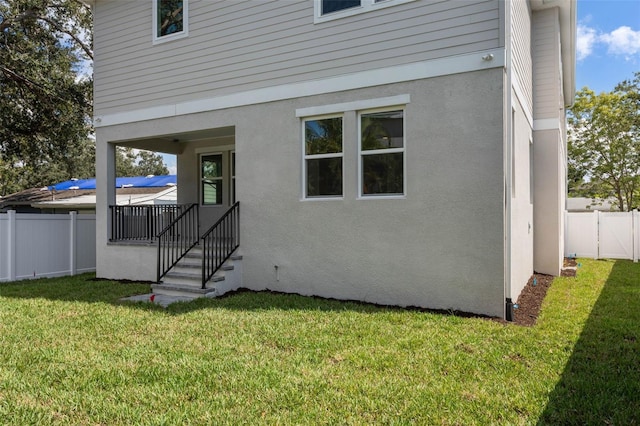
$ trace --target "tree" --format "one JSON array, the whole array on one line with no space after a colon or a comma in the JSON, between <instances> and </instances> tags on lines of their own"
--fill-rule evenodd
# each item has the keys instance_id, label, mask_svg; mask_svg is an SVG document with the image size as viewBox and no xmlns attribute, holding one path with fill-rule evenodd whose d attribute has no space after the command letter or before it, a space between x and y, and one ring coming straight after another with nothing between
<instances>
[{"instance_id":1,"label":"tree","mask_svg":"<svg viewBox=\"0 0 640 426\"><path fill-rule=\"evenodd\" d=\"M88 177L94 174L85 167L93 162L94 152L93 141L87 139L92 130L92 82L90 76L81 76L80 70L92 60L91 9L79 0L0 0L0 171L0 192L13 191L75 177Z\"/></svg>"},{"instance_id":2,"label":"tree","mask_svg":"<svg viewBox=\"0 0 640 426\"><path fill-rule=\"evenodd\" d=\"M116 174L118 177L127 176L168 175L169 171L165 165L161 155L148 151L142 150L136 151L130 147L117 147L116 152Z\"/></svg>"},{"instance_id":3,"label":"tree","mask_svg":"<svg viewBox=\"0 0 640 426\"><path fill-rule=\"evenodd\" d=\"M640 194L640 138L639 127L640 101L638 94L640 87L640 74L636 73L635 80L623 82L612 92L597 94L585 87L577 93L575 103L570 109L568 118L569 130L568 150L570 176L573 180L570 184L570 192L579 193L583 191L600 198L614 198L620 211L627 211L637 207Z\"/></svg>"},{"instance_id":4,"label":"tree","mask_svg":"<svg viewBox=\"0 0 640 426\"><path fill-rule=\"evenodd\" d=\"M169 171L165 164L162 156L149 151L142 150L138 152L138 160L137 167L138 175L142 176L153 175L165 175L169 174Z\"/></svg>"}]
</instances>

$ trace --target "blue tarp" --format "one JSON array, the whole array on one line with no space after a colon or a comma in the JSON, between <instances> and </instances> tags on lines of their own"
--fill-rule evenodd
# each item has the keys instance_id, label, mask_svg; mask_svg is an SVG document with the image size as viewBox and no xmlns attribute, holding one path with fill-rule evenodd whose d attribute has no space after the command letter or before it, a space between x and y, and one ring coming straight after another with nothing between
<instances>
[{"instance_id":1,"label":"blue tarp","mask_svg":"<svg viewBox=\"0 0 640 426\"><path fill-rule=\"evenodd\" d=\"M149 177L142 176L132 177L124 177L116 178L116 188L129 187L162 187L177 184L177 175L165 175ZM89 190L96 189L96 178L91 179L71 180L59 183L48 188L51 190L55 189L57 191L73 189Z\"/></svg>"}]
</instances>

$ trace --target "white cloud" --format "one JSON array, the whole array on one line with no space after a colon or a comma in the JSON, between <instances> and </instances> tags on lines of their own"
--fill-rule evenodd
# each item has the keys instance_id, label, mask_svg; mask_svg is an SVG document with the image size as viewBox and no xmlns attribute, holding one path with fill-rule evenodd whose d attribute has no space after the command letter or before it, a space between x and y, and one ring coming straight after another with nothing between
<instances>
[{"instance_id":1,"label":"white cloud","mask_svg":"<svg viewBox=\"0 0 640 426\"><path fill-rule=\"evenodd\" d=\"M592 54L594 46L598 40L598 36L596 30L592 28L582 25L578 25L577 31L576 53L578 61L582 60Z\"/></svg>"},{"instance_id":2,"label":"white cloud","mask_svg":"<svg viewBox=\"0 0 640 426\"><path fill-rule=\"evenodd\" d=\"M608 33L600 32L593 28L583 24L579 24L577 28L576 54L578 62L593 54L595 49L600 45L607 46L607 54L615 56L623 56L629 61L633 56L640 55L640 31L635 31L631 28L627 26L622 26Z\"/></svg>"},{"instance_id":3,"label":"white cloud","mask_svg":"<svg viewBox=\"0 0 640 426\"><path fill-rule=\"evenodd\" d=\"M600 40L606 44L608 48L608 53L616 55L623 55L628 57L640 54L640 31L635 31L626 25L618 28L610 33L605 33L600 36Z\"/></svg>"}]
</instances>

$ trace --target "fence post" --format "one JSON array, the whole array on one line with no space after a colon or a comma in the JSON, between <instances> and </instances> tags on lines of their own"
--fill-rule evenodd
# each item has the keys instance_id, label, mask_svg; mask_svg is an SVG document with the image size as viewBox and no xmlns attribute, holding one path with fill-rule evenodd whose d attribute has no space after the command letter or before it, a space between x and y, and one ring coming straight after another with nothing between
<instances>
[{"instance_id":1,"label":"fence post","mask_svg":"<svg viewBox=\"0 0 640 426\"><path fill-rule=\"evenodd\" d=\"M637 263L640 259L640 213L636 208L632 213L632 221L633 237L634 235L633 242L633 261Z\"/></svg>"},{"instance_id":2,"label":"fence post","mask_svg":"<svg viewBox=\"0 0 640 426\"><path fill-rule=\"evenodd\" d=\"M77 212L72 210L69 214L70 220L70 253L69 251L70 258L70 262L69 266L71 276L76 275L77 271L77 243L76 245L77 237L76 239L77 231Z\"/></svg>"},{"instance_id":3,"label":"fence post","mask_svg":"<svg viewBox=\"0 0 640 426\"><path fill-rule=\"evenodd\" d=\"M596 210L594 210L594 230L595 236L594 234L595 248L595 259L599 259L600 251L599 229L600 219L600 211Z\"/></svg>"},{"instance_id":4,"label":"fence post","mask_svg":"<svg viewBox=\"0 0 640 426\"><path fill-rule=\"evenodd\" d=\"M8 275L9 281L16 281L16 263L17 259L16 248L16 210L8 210L8 237L7 241L8 245L7 249L8 257Z\"/></svg>"}]
</instances>

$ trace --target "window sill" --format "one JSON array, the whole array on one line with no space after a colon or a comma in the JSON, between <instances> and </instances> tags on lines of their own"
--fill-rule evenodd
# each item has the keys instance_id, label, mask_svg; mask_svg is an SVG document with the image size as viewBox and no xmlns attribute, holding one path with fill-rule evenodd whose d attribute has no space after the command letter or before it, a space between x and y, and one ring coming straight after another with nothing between
<instances>
[{"instance_id":1,"label":"window sill","mask_svg":"<svg viewBox=\"0 0 640 426\"><path fill-rule=\"evenodd\" d=\"M406 195L402 194L403 195L397 195L393 194L395 195L361 195L357 197L357 200L405 200L407 199Z\"/></svg>"},{"instance_id":2,"label":"window sill","mask_svg":"<svg viewBox=\"0 0 640 426\"><path fill-rule=\"evenodd\" d=\"M300 201L303 202L307 202L312 201L310 202L317 201L340 201L344 200L344 196L339 196L341 197L317 197L301 198Z\"/></svg>"}]
</instances>

